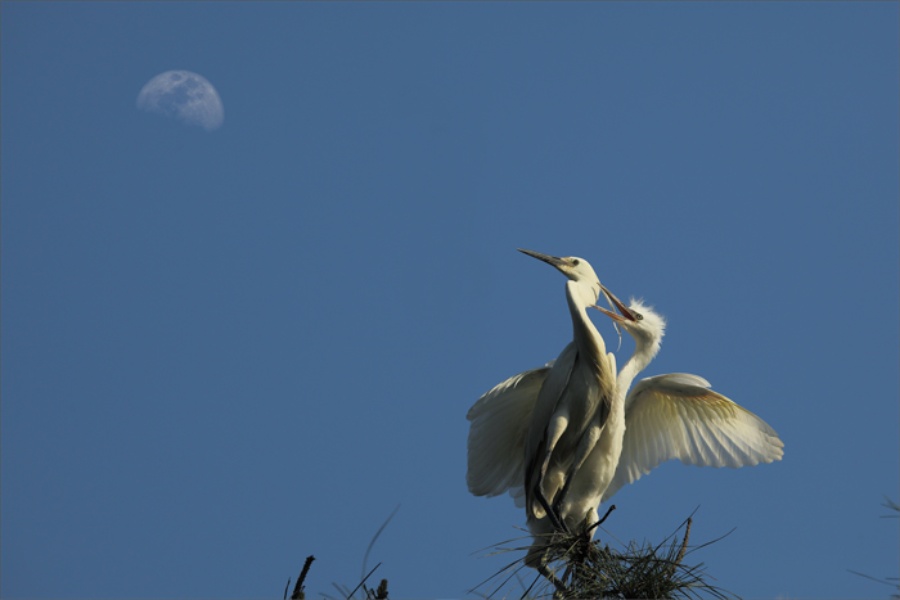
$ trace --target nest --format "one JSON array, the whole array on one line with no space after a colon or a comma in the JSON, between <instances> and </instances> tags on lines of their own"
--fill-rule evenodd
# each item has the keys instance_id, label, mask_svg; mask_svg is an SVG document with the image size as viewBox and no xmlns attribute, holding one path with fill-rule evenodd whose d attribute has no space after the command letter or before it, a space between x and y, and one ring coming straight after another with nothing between
<instances>
[{"instance_id":1,"label":"nest","mask_svg":"<svg viewBox=\"0 0 900 600\"><path fill-rule=\"evenodd\" d=\"M703 564L689 564L687 560L693 552L718 540L694 547L689 546L692 518L688 518L671 534L657 544L630 542L622 548L613 548L599 541L591 541L587 535L556 532L548 536L540 573L530 586L525 587L520 575L527 568L521 559L507 566L483 584L511 571L493 592L483 595L488 598L494 597L513 577L517 577L525 590L520 598L591 599L606 598L615 599L651 598L655 599L682 598L729 598L729 594L708 582L711 577L705 572ZM497 550L501 552L528 550L528 548L509 548L498 546Z\"/></svg>"}]
</instances>

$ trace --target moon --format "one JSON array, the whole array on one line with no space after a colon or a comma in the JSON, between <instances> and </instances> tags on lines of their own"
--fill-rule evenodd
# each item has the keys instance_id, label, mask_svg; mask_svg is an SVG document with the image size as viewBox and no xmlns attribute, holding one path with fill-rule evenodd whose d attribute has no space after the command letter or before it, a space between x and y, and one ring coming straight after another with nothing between
<instances>
[{"instance_id":1,"label":"moon","mask_svg":"<svg viewBox=\"0 0 900 600\"><path fill-rule=\"evenodd\" d=\"M144 111L161 114L171 118L176 118L187 124L200 126L209 131L213 131L222 125L224 118L224 108L218 93L211 83L199 74L183 70L170 70L155 76L144 85L137 98L137 108Z\"/></svg>"}]
</instances>

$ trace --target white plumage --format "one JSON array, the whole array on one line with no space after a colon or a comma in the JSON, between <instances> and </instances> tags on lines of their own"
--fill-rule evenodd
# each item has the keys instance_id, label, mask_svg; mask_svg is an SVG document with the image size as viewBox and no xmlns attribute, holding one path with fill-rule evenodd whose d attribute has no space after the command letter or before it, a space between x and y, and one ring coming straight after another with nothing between
<instances>
[{"instance_id":1,"label":"white plumage","mask_svg":"<svg viewBox=\"0 0 900 600\"><path fill-rule=\"evenodd\" d=\"M511 489L520 490L524 485L525 453L525 439L540 389L553 361L543 367L518 374L497 385L482 396L468 411L467 418L471 423L468 440L468 460L467 481L470 492L477 496L497 496Z\"/></svg>"},{"instance_id":2,"label":"white plumage","mask_svg":"<svg viewBox=\"0 0 900 600\"><path fill-rule=\"evenodd\" d=\"M698 375L675 373L642 379L631 391L626 400L626 428L621 455L615 476L603 496L604 501L612 497L622 486L632 483L665 461L677 459L688 465L735 468L780 460L783 455L783 443L773 429L756 415L711 389L710 383Z\"/></svg>"},{"instance_id":3,"label":"white plumage","mask_svg":"<svg viewBox=\"0 0 900 600\"><path fill-rule=\"evenodd\" d=\"M519 251L549 264L566 276L565 293L572 324L573 339L549 367L539 386L524 440L523 477L522 481L528 524L547 517L559 528L565 527L560 509L574 474L604 434L615 389L615 369L602 338L587 314L587 309L596 304L603 288L593 268L586 260L576 257L557 257L528 250ZM519 386L511 385L506 393L519 396ZM509 487L505 482L493 489Z\"/></svg>"},{"instance_id":4,"label":"white plumage","mask_svg":"<svg viewBox=\"0 0 900 600\"><path fill-rule=\"evenodd\" d=\"M597 307L620 324L636 340L635 353L618 373L610 417L604 425L609 426L617 405L624 407L624 433L617 432L603 444L599 442L572 476L570 488L561 503L561 515L568 525L595 522L599 504L610 499L621 487L635 481L665 461L677 459L689 465L737 468L781 460L784 446L774 430L758 416L711 389L708 381L696 375L675 373L643 379L628 392L634 378L656 355L665 332L665 320L650 307L633 299L627 308L603 287L603 292L614 302L620 314ZM507 491L516 499L521 498L524 481L526 439L539 393L553 366L553 361L542 367L519 374L496 386L480 398L468 413L471 424L468 445L468 481L470 491L476 495L496 496ZM539 519L529 523L533 532L550 530L547 523Z\"/></svg>"}]
</instances>

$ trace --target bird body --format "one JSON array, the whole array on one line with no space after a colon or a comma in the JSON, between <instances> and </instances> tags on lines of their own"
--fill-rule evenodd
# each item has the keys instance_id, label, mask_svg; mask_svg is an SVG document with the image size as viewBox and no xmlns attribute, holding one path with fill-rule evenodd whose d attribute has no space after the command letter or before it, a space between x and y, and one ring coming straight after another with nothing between
<instances>
[{"instance_id":1,"label":"bird body","mask_svg":"<svg viewBox=\"0 0 900 600\"><path fill-rule=\"evenodd\" d=\"M643 379L631 388L633 380L656 356L665 332L665 319L640 301L633 299L627 308L613 296L619 315L600 307L596 307L619 323L635 340L635 349L631 358L622 368L617 377L616 403L623 404L626 427L621 443L621 451L613 479L601 491L590 483L596 464L606 464L603 452L588 457L580 473L573 477L573 489L581 492L585 489L600 493L595 499L596 503L609 500L622 486L633 482L665 461L676 459L689 465L735 468L780 460L783 456L783 442L767 423L751 412L711 389L708 381L697 375L678 373L660 375ZM579 497L579 493L573 492L572 497Z\"/></svg>"},{"instance_id":2,"label":"bird body","mask_svg":"<svg viewBox=\"0 0 900 600\"><path fill-rule=\"evenodd\" d=\"M567 276L566 297L573 328L573 341L565 347L549 369L546 378L540 388L525 441L524 489L526 513L530 521L547 517L548 511L558 511L557 506L563 501L571 476L581 465L595 445L606 422L615 387L615 370L606 351L605 342L591 321L587 312L588 307L595 305L603 289L595 272L588 262L576 257L559 258L529 251L522 251L555 267ZM556 514L548 516L552 519L560 517Z\"/></svg>"},{"instance_id":3,"label":"bird body","mask_svg":"<svg viewBox=\"0 0 900 600\"><path fill-rule=\"evenodd\" d=\"M609 434L595 446L578 471L573 476L570 492L563 501L562 512L568 520L577 523L591 537L594 531L593 526L599 521L598 508L605 493L615 476L621 460L624 439L628 430L626 394L635 376L651 362L658 352L665 329L665 319L650 310L645 310L646 315L623 305L612 293L607 291L607 296L619 310L619 314L597 307L620 324L635 340L635 351L617 375L609 422Z\"/></svg>"},{"instance_id":4,"label":"bird body","mask_svg":"<svg viewBox=\"0 0 900 600\"><path fill-rule=\"evenodd\" d=\"M627 307L603 287L602 291L615 304L618 314L596 306L623 327L635 340L635 351L618 373L595 445L567 480L569 487L559 503L559 516L571 530L583 528L591 536L601 502L607 501L623 486L633 482L665 461L677 459L686 464L736 468L781 460L784 446L776 432L756 415L713 390L704 378L692 374L675 373L645 378L629 389L635 378L656 356L665 332L665 319L651 308L634 299ZM552 361L545 366L519 374L495 386L474 405L468 415L472 423L469 439L469 488L475 495L497 495L509 491L517 501L529 491L522 475L529 438L539 424L558 412L548 410L549 401L541 396L557 365ZM546 517L529 514L529 527L536 538L526 562L537 567L541 556L539 537L554 530ZM615 372L615 358L609 353L606 364ZM568 360L567 347L556 362Z\"/></svg>"}]
</instances>

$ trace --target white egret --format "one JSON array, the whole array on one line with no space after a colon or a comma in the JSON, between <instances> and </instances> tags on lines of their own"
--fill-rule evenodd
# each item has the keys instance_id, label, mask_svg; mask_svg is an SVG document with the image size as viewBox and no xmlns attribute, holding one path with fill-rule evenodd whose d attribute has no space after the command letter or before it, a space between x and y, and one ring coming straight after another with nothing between
<instances>
[{"instance_id":1,"label":"white egret","mask_svg":"<svg viewBox=\"0 0 900 600\"><path fill-rule=\"evenodd\" d=\"M615 389L615 366L602 338L588 316L587 308L595 305L603 289L595 272L586 260L575 257L556 257L528 250L519 251L554 266L567 277L566 296L573 326L573 339L537 381L527 372L503 388L509 393L499 396L489 392L472 407L468 416L473 423L469 438L469 469L467 477L470 489L475 495L494 495L512 487L524 486L526 514L529 520L548 518L558 527L563 527L558 512L573 473L579 468L601 436ZM498 427L494 421L488 429L480 426L490 421L480 419L479 414L484 407L495 413L508 409L517 410L519 393L535 397L532 405L516 419ZM503 460L494 463L496 453L519 448L518 440L522 435L522 454L507 453Z\"/></svg>"},{"instance_id":2,"label":"white egret","mask_svg":"<svg viewBox=\"0 0 900 600\"><path fill-rule=\"evenodd\" d=\"M619 323L635 340L634 354L618 373L616 396L612 406L623 405L626 426L614 475L609 481L610 468L607 457L612 452L598 446L573 478L571 498L577 498L588 490L600 493L595 500L584 500L581 506L567 507L572 514L588 509L588 505L608 500L623 486L633 482L665 461L676 459L688 465L735 468L780 460L783 456L783 442L769 425L755 414L711 389L709 382L696 374L674 373L645 378L628 391L636 375L645 368L657 353L665 330L665 319L636 299L627 308L612 293L606 293L618 309L619 315L601 307L595 307Z\"/></svg>"},{"instance_id":3,"label":"white egret","mask_svg":"<svg viewBox=\"0 0 900 600\"><path fill-rule=\"evenodd\" d=\"M612 402L608 421L612 434L604 438L594 447L578 472L573 475L570 492L564 500L560 510L572 531L579 527L591 538L594 532L593 526L598 522L598 509L604 494L614 477L622 453L624 437L629 433L626 412L626 394L635 376L651 362L658 352L665 332L665 320L649 308L639 304L632 304L633 309L626 307L608 290L607 295L619 313L596 307L612 318L635 339L635 350L627 362L623 365L616 378L616 391Z\"/></svg>"},{"instance_id":4,"label":"white egret","mask_svg":"<svg viewBox=\"0 0 900 600\"><path fill-rule=\"evenodd\" d=\"M617 375L615 393L606 422L607 436L601 438L571 479L568 491L560 504L560 516L570 530L582 527L589 537L593 535L600 503L609 499L623 486L636 480L666 460L677 459L692 465L742 467L781 460L784 445L772 428L754 414L710 389L710 384L700 376L679 373L656 376L642 380L628 393L633 379L656 356L665 332L665 320L650 307L633 300L627 308L604 287L603 292L621 314L596 307L619 323L635 340L635 352ZM469 474L470 491L478 495L498 495L508 490L517 500L522 494L522 460L527 424L531 421L539 390L553 367L552 363L512 377L491 389L470 409ZM525 562L540 567L543 534L553 532L547 519L533 519L528 522L536 541Z\"/></svg>"}]
</instances>

